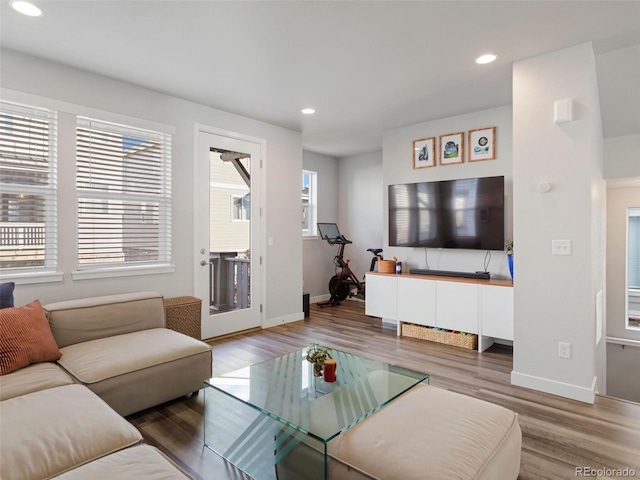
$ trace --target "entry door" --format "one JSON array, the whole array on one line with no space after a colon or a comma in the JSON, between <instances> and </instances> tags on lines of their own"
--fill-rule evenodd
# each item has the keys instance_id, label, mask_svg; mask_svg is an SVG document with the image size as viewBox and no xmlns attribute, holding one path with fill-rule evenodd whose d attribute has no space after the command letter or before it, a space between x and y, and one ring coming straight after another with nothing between
<instances>
[{"instance_id":1,"label":"entry door","mask_svg":"<svg viewBox=\"0 0 640 480\"><path fill-rule=\"evenodd\" d=\"M197 296L203 299L202 322L202 338L209 338L261 326L261 262L260 239L261 213L260 202L261 144L229 135L198 130L198 158L195 175L195 227L196 231L195 268L195 288Z\"/></svg>"}]
</instances>

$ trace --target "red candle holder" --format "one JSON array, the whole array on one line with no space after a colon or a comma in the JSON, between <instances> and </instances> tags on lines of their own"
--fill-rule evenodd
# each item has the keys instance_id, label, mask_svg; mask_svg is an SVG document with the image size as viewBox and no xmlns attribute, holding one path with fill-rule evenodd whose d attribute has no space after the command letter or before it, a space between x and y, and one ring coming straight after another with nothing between
<instances>
[{"instance_id":1,"label":"red candle holder","mask_svg":"<svg viewBox=\"0 0 640 480\"><path fill-rule=\"evenodd\" d=\"M336 360L332 359L326 359L324 362L324 366L323 370L324 374L324 381L329 382L336 382L336 376L337 364Z\"/></svg>"}]
</instances>

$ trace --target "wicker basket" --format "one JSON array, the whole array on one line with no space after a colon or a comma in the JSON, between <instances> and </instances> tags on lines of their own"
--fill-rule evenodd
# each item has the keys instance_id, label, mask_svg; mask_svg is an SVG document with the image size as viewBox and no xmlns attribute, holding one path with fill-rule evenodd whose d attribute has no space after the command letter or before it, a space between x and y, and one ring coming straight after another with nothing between
<instances>
[{"instance_id":1,"label":"wicker basket","mask_svg":"<svg viewBox=\"0 0 640 480\"><path fill-rule=\"evenodd\" d=\"M201 306L202 300L198 298L189 296L166 298L164 301L166 317L166 327L173 330L190 336L199 340L201 339Z\"/></svg>"},{"instance_id":2,"label":"wicker basket","mask_svg":"<svg viewBox=\"0 0 640 480\"><path fill-rule=\"evenodd\" d=\"M477 349L477 335L464 335L445 330L437 330L433 328L420 325L406 323L402 323L401 328L401 335L419 339L426 340L473 350Z\"/></svg>"}]
</instances>

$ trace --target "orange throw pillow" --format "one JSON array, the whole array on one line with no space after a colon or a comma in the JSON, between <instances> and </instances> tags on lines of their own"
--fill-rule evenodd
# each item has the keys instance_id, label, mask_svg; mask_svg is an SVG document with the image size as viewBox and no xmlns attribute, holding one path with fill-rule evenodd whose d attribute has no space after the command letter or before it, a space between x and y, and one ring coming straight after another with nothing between
<instances>
[{"instance_id":1,"label":"orange throw pillow","mask_svg":"<svg viewBox=\"0 0 640 480\"><path fill-rule=\"evenodd\" d=\"M39 301L35 300L26 306L0 309L0 375L7 374L34 363L56 361L61 357L61 353L52 335L49 324L43 309Z\"/></svg>"}]
</instances>

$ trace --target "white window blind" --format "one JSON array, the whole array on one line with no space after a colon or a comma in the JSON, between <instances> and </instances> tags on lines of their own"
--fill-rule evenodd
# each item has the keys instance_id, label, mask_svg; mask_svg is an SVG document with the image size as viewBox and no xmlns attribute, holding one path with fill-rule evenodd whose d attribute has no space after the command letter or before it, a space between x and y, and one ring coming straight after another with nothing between
<instances>
[{"instance_id":1,"label":"white window blind","mask_svg":"<svg viewBox=\"0 0 640 480\"><path fill-rule=\"evenodd\" d=\"M0 101L0 269L14 271L23 269L32 270L50 270L56 268L56 169L57 113L47 109Z\"/></svg>"},{"instance_id":2,"label":"white window blind","mask_svg":"<svg viewBox=\"0 0 640 480\"><path fill-rule=\"evenodd\" d=\"M171 137L167 134L110 123L77 116L76 145L77 153L78 237L78 270L118 266L168 264L171 259Z\"/></svg>"},{"instance_id":3,"label":"white window blind","mask_svg":"<svg viewBox=\"0 0 640 480\"><path fill-rule=\"evenodd\" d=\"M629 223L628 228L628 287L631 289L636 289L640 290L640 207L629 209L629 215L628 219Z\"/></svg>"}]
</instances>

